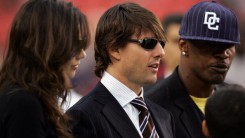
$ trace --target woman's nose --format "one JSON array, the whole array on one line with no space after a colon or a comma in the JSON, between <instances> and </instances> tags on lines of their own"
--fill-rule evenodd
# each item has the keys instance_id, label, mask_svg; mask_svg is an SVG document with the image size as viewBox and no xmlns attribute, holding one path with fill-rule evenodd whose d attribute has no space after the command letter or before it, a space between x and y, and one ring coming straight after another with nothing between
<instances>
[{"instance_id":1,"label":"woman's nose","mask_svg":"<svg viewBox=\"0 0 245 138\"><path fill-rule=\"evenodd\" d=\"M82 49L80 53L78 53L80 54L76 56L77 61L78 60L82 59L86 57L86 52Z\"/></svg>"}]
</instances>

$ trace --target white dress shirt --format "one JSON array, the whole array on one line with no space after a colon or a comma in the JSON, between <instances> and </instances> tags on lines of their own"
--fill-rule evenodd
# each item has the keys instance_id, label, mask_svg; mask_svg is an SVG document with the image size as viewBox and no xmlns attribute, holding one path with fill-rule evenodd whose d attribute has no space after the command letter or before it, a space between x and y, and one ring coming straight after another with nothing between
<instances>
[{"instance_id":1,"label":"white dress shirt","mask_svg":"<svg viewBox=\"0 0 245 138\"><path fill-rule=\"evenodd\" d=\"M143 138L139 126L139 112L130 102L137 97L136 93L119 81L114 77L107 72L105 71L102 77L101 82L109 91L115 98L119 103L125 111L131 120L135 127L138 131L141 137ZM143 88L141 88L141 93L139 97L143 97Z\"/></svg>"}]
</instances>

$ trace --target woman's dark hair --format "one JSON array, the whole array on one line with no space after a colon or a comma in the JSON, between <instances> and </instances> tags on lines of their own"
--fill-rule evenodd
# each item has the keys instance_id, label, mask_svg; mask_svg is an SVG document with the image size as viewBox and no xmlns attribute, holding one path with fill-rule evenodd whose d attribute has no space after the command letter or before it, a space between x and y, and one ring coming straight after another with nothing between
<instances>
[{"instance_id":1,"label":"woman's dark hair","mask_svg":"<svg viewBox=\"0 0 245 138\"><path fill-rule=\"evenodd\" d=\"M53 123L59 137L63 138L70 137L66 125L68 118L62 111L58 101L61 97L63 105L65 101L69 88L64 85L65 79L62 72L63 70L62 66L75 56L80 53L82 49L86 49L90 41L90 34L87 21L86 16L71 4L63 1L47 0L28 0L21 8L14 19L11 29L9 40L9 44L7 53L4 58L3 64L0 73L0 88L3 89L13 84L25 88L39 97L47 113L49 120Z\"/></svg>"},{"instance_id":2,"label":"woman's dark hair","mask_svg":"<svg viewBox=\"0 0 245 138\"><path fill-rule=\"evenodd\" d=\"M109 53L109 49L117 50L117 49L125 47L128 42L128 39L134 35L140 36L144 32L151 32L155 35L157 39L165 40L164 32L161 23L157 17L150 11L144 8L137 4L133 3L126 3L120 4L114 6L106 11L102 16L99 21L96 29L95 44L95 62L96 60L95 74L99 77L101 77L103 73L111 62Z\"/></svg>"}]
</instances>

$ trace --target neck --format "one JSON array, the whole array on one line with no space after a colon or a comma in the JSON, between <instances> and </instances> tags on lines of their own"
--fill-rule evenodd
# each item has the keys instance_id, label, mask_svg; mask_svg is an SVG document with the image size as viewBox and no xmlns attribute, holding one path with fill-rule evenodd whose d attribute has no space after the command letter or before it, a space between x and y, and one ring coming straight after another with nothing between
<instances>
[{"instance_id":1,"label":"neck","mask_svg":"<svg viewBox=\"0 0 245 138\"><path fill-rule=\"evenodd\" d=\"M210 83L205 82L201 80L194 76L193 77L193 73L186 73L179 67L178 71L181 79L183 81L184 85L187 90L188 94L191 95L195 97L201 98L205 98L209 97L212 93L215 87L215 85Z\"/></svg>"},{"instance_id":2,"label":"neck","mask_svg":"<svg viewBox=\"0 0 245 138\"><path fill-rule=\"evenodd\" d=\"M139 84L132 83L130 83L132 82L127 79L129 78L127 78L122 75L121 74L118 70L114 70L114 69L108 67L106 71L115 78L126 86L130 89L136 93L136 95L140 95L142 88L142 86L137 85Z\"/></svg>"}]
</instances>

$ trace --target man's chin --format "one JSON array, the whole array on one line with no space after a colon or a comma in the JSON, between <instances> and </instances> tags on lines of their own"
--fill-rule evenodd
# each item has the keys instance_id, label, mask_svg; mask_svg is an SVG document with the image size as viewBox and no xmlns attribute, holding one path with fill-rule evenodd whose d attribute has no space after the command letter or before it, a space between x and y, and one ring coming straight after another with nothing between
<instances>
[{"instance_id":1,"label":"man's chin","mask_svg":"<svg viewBox=\"0 0 245 138\"><path fill-rule=\"evenodd\" d=\"M225 77L219 77L221 78L216 78L209 81L213 84L219 84L224 82Z\"/></svg>"},{"instance_id":2,"label":"man's chin","mask_svg":"<svg viewBox=\"0 0 245 138\"><path fill-rule=\"evenodd\" d=\"M145 86L146 85L151 85L157 82L157 77L154 78L150 79L146 82Z\"/></svg>"}]
</instances>

